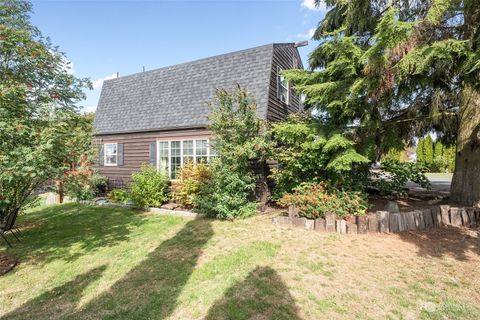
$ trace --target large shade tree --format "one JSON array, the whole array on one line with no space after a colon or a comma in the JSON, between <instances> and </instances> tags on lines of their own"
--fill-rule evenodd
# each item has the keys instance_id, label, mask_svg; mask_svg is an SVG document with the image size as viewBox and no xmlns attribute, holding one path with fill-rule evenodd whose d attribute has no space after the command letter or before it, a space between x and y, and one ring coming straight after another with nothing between
<instances>
[{"instance_id":1,"label":"large shade tree","mask_svg":"<svg viewBox=\"0 0 480 320\"><path fill-rule=\"evenodd\" d=\"M0 219L11 213L16 213L27 205L32 194L42 183L63 173L65 162L69 157L69 148L65 141L71 139L71 129L73 119L79 115L75 104L84 97L82 90L85 86L89 86L89 81L85 79L78 79L69 73L69 64L64 55L30 23L31 4L24 1L3 0L0 5Z\"/></svg>"},{"instance_id":2,"label":"large shade tree","mask_svg":"<svg viewBox=\"0 0 480 320\"><path fill-rule=\"evenodd\" d=\"M412 143L414 138L434 131L443 142L457 145L456 160L451 197L454 202L470 205L480 202L480 72L480 6L478 0L348 0L324 0L330 9L314 33L314 39L320 42L309 58L310 71L290 71L286 74L306 96L306 104L318 110L329 124L354 130L356 138L364 153L376 161L390 148Z\"/></svg>"}]
</instances>

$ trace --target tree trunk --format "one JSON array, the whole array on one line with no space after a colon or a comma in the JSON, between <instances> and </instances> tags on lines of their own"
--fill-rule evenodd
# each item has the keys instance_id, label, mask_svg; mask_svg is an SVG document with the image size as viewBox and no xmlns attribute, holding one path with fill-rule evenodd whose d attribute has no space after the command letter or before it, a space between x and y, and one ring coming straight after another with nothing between
<instances>
[{"instance_id":1,"label":"tree trunk","mask_svg":"<svg viewBox=\"0 0 480 320\"><path fill-rule=\"evenodd\" d=\"M480 92L467 85L463 89L460 113L459 114L459 125L457 141L455 167L451 189L451 201L454 203L469 206L476 206L480 205Z\"/></svg>"},{"instance_id":2,"label":"tree trunk","mask_svg":"<svg viewBox=\"0 0 480 320\"><path fill-rule=\"evenodd\" d=\"M56 202L60 204L62 204L64 200L64 186L63 181L59 180L56 181L57 191L57 197Z\"/></svg>"}]
</instances>

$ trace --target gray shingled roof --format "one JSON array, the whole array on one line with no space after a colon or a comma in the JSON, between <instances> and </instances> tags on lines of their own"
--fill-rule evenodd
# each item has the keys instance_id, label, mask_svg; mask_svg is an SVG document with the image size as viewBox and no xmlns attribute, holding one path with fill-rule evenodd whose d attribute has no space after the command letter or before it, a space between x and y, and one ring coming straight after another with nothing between
<instances>
[{"instance_id":1,"label":"gray shingled roof","mask_svg":"<svg viewBox=\"0 0 480 320\"><path fill-rule=\"evenodd\" d=\"M212 57L195 61L108 80L104 82L96 113L94 125L97 134L101 134L195 127L205 126L210 109L208 103L214 96L216 88L232 89L238 84L242 87L247 89L257 102L258 115L266 119L268 96L268 90L274 45L270 44L258 47Z\"/></svg>"}]
</instances>

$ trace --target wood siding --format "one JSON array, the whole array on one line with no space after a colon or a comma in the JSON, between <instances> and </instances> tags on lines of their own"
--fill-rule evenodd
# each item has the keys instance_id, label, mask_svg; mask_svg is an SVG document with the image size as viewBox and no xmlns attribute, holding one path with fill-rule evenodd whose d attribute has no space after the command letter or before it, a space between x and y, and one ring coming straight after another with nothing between
<instances>
[{"instance_id":1,"label":"wood siding","mask_svg":"<svg viewBox=\"0 0 480 320\"><path fill-rule=\"evenodd\" d=\"M93 142L98 145L106 143L118 143L123 144L124 151L123 166L107 166L99 165L98 160L96 166L99 172L109 178L109 189L113 188L124 187L131 179L131 174L139 169L143 163L149 163L149 149L150 143L160 140L176 140L199 139L207 139L211 137L211 132L205 128L201 129L187 129L165 131L158 131L97 135ZM271 71L268 96L267 115L266 116L268 121L280 121L286 118L289 113L298 112L301 108L299 97L290 84L289 88L289 105L278 99L277 94L277 71L279 67L283 70L294 69L303 69L301 58L296 48L291 44L275 44L272 59Z\"/></svg>"},{"instance_id":2,"label":"wood siding","mask_svg":"<svg viewBox=\"0 0 480 320\"><path fill-rule=\"evenodd\" d=\"M164 131L119 134L103 135L97 135L94 140L94 144L98 146L105 143L122 143L124 148L123 166L102 166L98 164L98 158L95 166L99 173L109 178L109 189L125 187L131 179L131 175L134 171L138 171L143 163L149 163L149 147L150 143L160 140L177 140L200 139L209 139L211 135L210 131L206 129L192 129L188 130Z\"/></svg>"},{"instance_id":3,"label":"wood siding","mask_svg":"<svg viewBox=\"0 0 480 320\"><path fill-rule=\"evenodd\" d=\"M267 116L267 120L272 121L280 121L286 118L288 114L300 111L300 102L299 97L294 90L292 85L289 86L289 105L279 99L277 93L278 84L277 83L278 68L283 70L296 69L304 69L297 49L290 45L275 44L272 61L270 82L268 107Z\"/></svg>"}]
</instances>

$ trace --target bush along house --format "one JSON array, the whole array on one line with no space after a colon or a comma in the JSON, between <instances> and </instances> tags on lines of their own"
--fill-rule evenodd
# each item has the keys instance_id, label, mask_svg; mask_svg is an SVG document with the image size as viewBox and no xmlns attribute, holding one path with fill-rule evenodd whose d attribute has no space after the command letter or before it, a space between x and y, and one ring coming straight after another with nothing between
<instances>
[{"instance_id":1,"label":"bush along house","mask_svg":"<svg viewBox=\"0 0 480 320\"><path fill-rule=\"evenodd\" d=\"M293 43L276 43L221 55L181 64L121 77L105 81L103 85L94 123L95 135L94 140L99 149L98 171L109 178L109 188L124 187L130 181L132 172L139 170L143 163L149 163L161 170L166 170L171 179L175 179L182 165L188 161L207 161L216 154L210 147L211 133L208 129L209 102L214 98L215 90L220 88L230 90L238 85L247 90L257 103L258 117L272 121L282 120L290 113L299 111L302 107L299 95L295 93L293 87L281 75L282 70L303 68L297 45Z\"/></svg>"}]
</instances>

